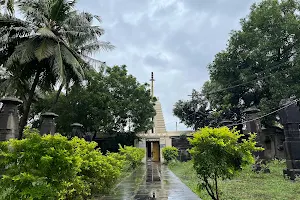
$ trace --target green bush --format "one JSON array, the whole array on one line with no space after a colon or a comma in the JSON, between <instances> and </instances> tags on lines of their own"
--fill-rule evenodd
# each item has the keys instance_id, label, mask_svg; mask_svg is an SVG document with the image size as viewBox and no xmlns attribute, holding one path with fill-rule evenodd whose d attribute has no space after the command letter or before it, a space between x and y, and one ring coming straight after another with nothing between
<instances>
[{"instance_id":1,"label":"green bush","mask_svg":"<svg viewBox=\"0 0 300 200\"><path fill-rule=\"evenodd\" d=\"M121 155L120 153L111 152L107 152L106 155L107 158L116 164L117 164L118 169L123 172L128 171L128 162L126 161L126 157L125 155ZM117 163L114 162L117 160Z\"/></svg>"},{"instance_id":2,"label":"green bush","mask_svg":"<svg viewBox=\"0 0 300 200\"><path fill-rule=\"evenodd\" d=\"M243 135L234 129L230 130L228 127L214 128L210 128L206 127L201 129L193 135L194 137L189 140L192 146L191 153L193 161L193 165L200 179L201 186L206 189L211 198L218 200L219 198L218 179L220 178L224 180L232 178L236 173L244 167L254 162L254 158L251 152L262 150L262 148L255 147L256 143L255 140L256 134L251 134L247 141L244 139L240 142L238 142Z\"/></svg>"},{"instance_id":3,"label":"green bush","mask_svg":"<svg viewBox=\"0 0 300 200\"><path fill-rule=\"evenodd\" d=\"M164 158L166 162L167 163L168 163L173 160L176 160L178 156L178 149L175 147L171 147L172 146L168 147L164 147L162 150L162 153Z\"/></svg>"},{"instance_id":4,"label":"green bush","mask_svg":"<svg viewBox=\"0 0 300 200\"><path fill-rule=\"evenodd\" d=\"M127 164L129 167L134 169L135 168L140 164L142 160L145 156L145 150L143 149L130 146L124 146L124 149L120 144L119 146L119 151L120 155L121 155L125 156Z\"/></svg>"},{"instance_id":5,"label":"green bush","mask_svg":"<svg viewBox=\"0 0 300 200\"><path fill-rule=\"evenodd\" d=\"M85 199L96 193L103 193L108 192L111 187L115 184L121 172L122 162L117 160L112 156L105 157L99 150L94 148L98 145L94 142L90 143L76 137L70 140L65 137L58 134L53 136L50 135L40 136L36 130L25 129L25 139L21 140L14 139L0 143L0 166L3 171L0 183L0 191L2 199Z\"/></svg>"}]
</instances>

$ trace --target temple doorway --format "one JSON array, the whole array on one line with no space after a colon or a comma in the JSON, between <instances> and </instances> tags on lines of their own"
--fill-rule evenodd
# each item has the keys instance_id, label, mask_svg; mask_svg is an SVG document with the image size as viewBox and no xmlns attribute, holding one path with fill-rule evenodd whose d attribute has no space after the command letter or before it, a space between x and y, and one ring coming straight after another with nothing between
<instances>
[{"instance_id":1,"label":"temple doorway","mask_svg":"<svg viewBox=\"0 0 300 200\"><path fill-rule=\"evenodd\" d=\"M149 161L156 162L160 162L160 146L159 141L146 141L147 156L147 160Z\"/></svg>"}]
</instances>

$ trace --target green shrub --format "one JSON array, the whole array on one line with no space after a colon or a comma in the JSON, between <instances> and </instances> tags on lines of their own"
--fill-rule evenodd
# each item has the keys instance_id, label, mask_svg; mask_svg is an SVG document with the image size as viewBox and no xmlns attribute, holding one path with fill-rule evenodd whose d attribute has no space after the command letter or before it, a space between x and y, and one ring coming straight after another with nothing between
<instances>
[{"instance_id":1,"label":"green shrub","mask_svg":"<svg viewBox=\"0 0 300 200\"><path fill-rule=\"evenodd\" d=\"M142 160L145 156L145 150L143 149L130 146L124 146L124 149L120 144L119 147L119 151L120 155L121 155L125 156L127 164L131 168L135 168L140 164Z\"/></svg>"},{"instance_id":2,"label":"green shrub","mask_svg":"<svg viewBox=\"0 0 300 200\"><path fill-rule=\"evenodd\" d=\"M111 156L107 157L101 154L99 150L94 148L98 145L94 142L90 143L76 137L69 141L66 137L57 134L53 136L50 135L40 136L36 130L25 129L25 139L19 140L14 139L0 143L0 168L4 169L0 183L0 191L2 199L85 199L96 193L105 193L114 185L121 173L122 163Z\"/></svg>"},{"instance_id":3,"label":"green shrub","mask_svg":"<svg viewBox=\"0 0 300 200\"><path fill-rule=\"evenodd\" d=\"M164 147L162 150L162 153L164 158L166 162L167 163L168 163L173 160L176 160L178 156L178 149L175 147L171 147L172 146L168 147Z\"/></svg>"},{"instance_id":4,"label":"green shrub","mask_svg":"<svg viewBox=\"0 0 300 200\"><path fill-rule=\"evenodd\" d=\"M112 152L108 152L106 155L106 157L110 160L112 160L112 163L116 164L119 170L123 172L128 171L128 162L126 160L126 156L119 153ZM117 159L117 164L116 162Z\"/></svg>"},{"instance_id":5,"label":"green shrub","mask_svg":"<svg viewBox=\"0 0 300 200\"><path fill-rule=\"evenodd\" d=\"M97 145L96 141L91 143L87 142L83 139L80 139L76 137L70 141L76 149L76 153L82 158L81 172L78 175L82 177L82 179L88 183L92 194L99 194L108 193L112 187L113 187L120 176L121 175L121 171L123 167L124 162L116 157L110 156L103 156L99 149L95 149Z\"/></svg>"},{"instance_id":6,"label":"green shrub","mask_svg":"<svg viewBox=\"0 0 300 200\"><path fill-rule=\"evenodd\" d=\"M230 130L228 127L214 128L210 128L206 127L201 129L193 135L193 139L189 139L192 146L191 153L193 161L193 165L200 179L201 186L206 189L206 190L212 199L219 199L218 179L230 179L240 170L244 167L254 162L254 158L251 152L262 150L262 148L255 147L256 143L255 140L256 134L251 134L248 140L243 139L242 142L238 142L243 135L234 129Z\"/></svg>"}]
</instances>

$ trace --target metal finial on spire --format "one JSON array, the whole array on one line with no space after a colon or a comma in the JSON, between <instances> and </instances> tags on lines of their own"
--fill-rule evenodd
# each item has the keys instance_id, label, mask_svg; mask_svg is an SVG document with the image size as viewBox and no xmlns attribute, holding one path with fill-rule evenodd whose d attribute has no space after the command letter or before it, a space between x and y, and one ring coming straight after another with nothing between
<instances>
[{"instance_id":1,"label":"metal finial on spire","mask_svg":"<svg viewBox=\"0 0 300 200\"><path fill-rule=\"evenodd\" d=\"M151 96L153 99L154 95L154 80L155 82L154 78L154 74L155 73L151 72L151 80L150 78L151 84Z\"/></svg>"}]
</instances>

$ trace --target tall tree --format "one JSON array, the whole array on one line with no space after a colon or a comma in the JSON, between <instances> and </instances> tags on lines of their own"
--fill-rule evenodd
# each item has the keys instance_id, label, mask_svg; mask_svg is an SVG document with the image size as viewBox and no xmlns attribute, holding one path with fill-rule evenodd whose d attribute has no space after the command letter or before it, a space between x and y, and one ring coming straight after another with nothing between
<instances>
[{"instance_id":1,"label":"tall tree","mask_svg":"<svg viewBox=\"0 0 300 200\"><path fill-rule=\"evenodd\" d=\"M299 78L299 53L300 23L299 16L300 2L297 0L265 0L260 3L252 5L250 14L245 18L241 20L241 30L232 33L226 50L216 55L214 62L209 66L211 81L214 85L220 86L220 89L225 88L226 90L221 92L226 93L226 98L220 98L218 104L227 104L236 113L240 113L239 109L243 109L252 106L256 106L262 109L263 112L268 112L275 108L278 108L279 102L282 98L287 98L294 95L300 97ZM265 122L268 124L272 123L275 119L274 115Z\"/></svg>"},{"instance_id":2,"label":"tall tree","mask_svg":"<svg viewBox=\"0 0 300 200\"><path fill-rule=\"evenodd\" d=\"M243 118L242 110L254 106L260 108L263 113L268 113L278 108L281 99L293 96L300 97L300 69L299 63L300 53L299 39L300 37L300 0L264 0L259 3L256 3L251 6L250 14L245 18L241 19L241 30L232 31L227 48L216 55L214 61L209 65L210 81L205 84L203 89L203 93L209 102L212 109L220 113L228 118L237 122L241 122ZM266 126L271 125L276 121L276 114L264 118L263 122Z\"/></svg>"},{"instance_id":3,"label":"tall tree","mask_svg":"<svg viewBox=\"0 0 300 200\"><path fill-rule=\"evenodd\" d=\"M181 123L184 123L187 127L191 127L195 130L197 130L206 126L210 125L212 123L212 119L209 117L211 116L209 108L208 102L203 95L195 90L193 90L191 99L186 101L180 100L176 103L173 110L173 114L178 117L181 121Z\"/></svg>"},{"instance_id":4,"label":"tall tree","mask_svg":"<svg viewBox=\"0 0 300 200\"><path fill-rule=\"evenodd\" d=\"M99 72L91 71L87 74L87 82L84 87L72 86L68 95L62 94L61 93L60 100L52 110L60 116L57 119L57 125L58 131L65 134L70 133L71 129L70 124L77 122L83 124L86 129L94 133L112 135L118 133L134 132L135 133L149 130L152 126L151 118L155 116L154 103L151 97L150 92L147 88L147 84L141 84L137 82L136 78L128 74L125 66L115 66L113 67L107 67ZM48 109L51 105L51 103L55 97L55 93L46 96L35 105L33 114L36 115Z\"/></svg>"},{"instance_id":5,"label":"tall tree","mask_svg":"<svg viewBox=\"0 0 300 200\"><path fill-rule=\"evenodd\" d=\"M19 136L21 139L23 129L27 122L31 105L34 99L35 92L39 87L42 90L48 90L53 87L59 82L64 85L68 83L72 80L75 81L82 80L84 76L84 69L91 65L85 58L82 52L78 52L78 48L74 48L73 42L80 39L82 43L86 44L99 42L99 38L104 32L100 27L91 25L94 16L88 13L80 13L74 9L76 1L62 0L20 0L18 3L19 10L24 15L25 21L6 15L0 17L1 52L0 65L2 65L14 76L18 73L18 80L27 84L28 88L27 95L23 95L24 105L22 111L22 116L20 122L20 132ZM89 52L98 50L96 46Z\"/></svg>"}]
</instances>

